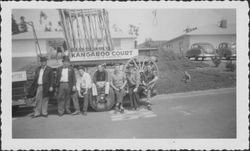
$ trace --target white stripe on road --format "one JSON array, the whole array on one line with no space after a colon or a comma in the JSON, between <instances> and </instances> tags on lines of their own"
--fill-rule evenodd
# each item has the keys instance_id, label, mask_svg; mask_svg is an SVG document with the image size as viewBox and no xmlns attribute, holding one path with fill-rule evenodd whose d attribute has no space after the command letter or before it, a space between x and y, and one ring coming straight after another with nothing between
<instances>
[{"instance_id":1,"label":"white stripe on road","mask_svg":"<svg viewBox=\"0 0 250 151\"><path fill-rule=\"evenodd\" d=\"M125 110L124 113L118 113L120 112L115 113L115 111L111 111L109 112L111 117L111 120L114 121L130 120L136 119L140 119L154 117L158 116L153 112L145 109L141 109L137 111L135 111Z\"/></svg>"}]
</instances>

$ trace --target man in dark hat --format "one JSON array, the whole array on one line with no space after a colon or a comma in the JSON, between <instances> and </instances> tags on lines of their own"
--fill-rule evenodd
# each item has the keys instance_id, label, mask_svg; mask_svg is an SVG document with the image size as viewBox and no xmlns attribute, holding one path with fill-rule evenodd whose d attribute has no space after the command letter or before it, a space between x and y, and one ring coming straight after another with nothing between
<instances>
[{"instance_id":1,"label":"man in dark hat","mask_svg":"<svg viewBox=\"0 0 250 151\"><path fill-rule=\"evenodd\" d=\"M48 104L50 92L54 91L53 90L53 79L54 77L52 67L51 69L48 65L47 67L47 58L45 57L40 57L40 61L41 65L37 68L35 72L35 76L30 88L29 89L29 94L33 95L31 93L35 94L36 104L36 106L34 110L34 113L33 118L38 117L41 115L45 117L49 116L48 115L47 108L48 110Z\"/></svg>"},{"instance_id":2,"label":"man in dark hat","mask_svg":"<svg viewBox=\"0 0 250 151\"><path fill-rule=\"evenodd\" d=\"M63 66L59 67L57 71L57 75L56 84L58 91L58 112L59 116L61 116L65 113L65 109L67 114L71 114L70 107L70 97L72 93L76 91L76 81L74 69L70 66L70 58L67 56L63 56L63 58L62 63L63 61Z\"/></svg>"}]
</instances>

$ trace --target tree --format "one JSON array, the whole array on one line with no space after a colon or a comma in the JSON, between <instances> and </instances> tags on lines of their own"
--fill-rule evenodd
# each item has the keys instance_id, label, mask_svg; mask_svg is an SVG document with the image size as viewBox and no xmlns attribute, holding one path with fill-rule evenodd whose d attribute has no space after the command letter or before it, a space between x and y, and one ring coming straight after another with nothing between
<instances>
[{"instance_id":1,"label":"tree","mask_svg":"<svg viewBox=\"0 0 250 151\"><path fill-rule=\"evenodd\" d=\"M20 18L20 32L27 32L28 30L28 29L25 18L26 17L22 16Z\"/></svg>"},{"instance_id":2,"label":"tree","mask_svg":"<svg viewBox=\"0 0 250 151\"><path fill-rule=\"evenodd\" d=\"M152 47L153 43L153 42L152 38L146 38L145 41L145 47L148 48Z\"/></svg>"},{"instance_id":3,"label":"tree","mask_svg":"<svg viewBox=\"0 0 250 151\"><path fill-rule=\"evenodd\" d=\"M112 27L115 32L121 32L122 31L118 26L117 24L113 24Z\"/></svg>"},{"instance_id":4,"label":"tree","mask_svg":"<svg viewBox=\"0 0 250 151\"><path fill-rule=\"evenodd\" d=\"M16 19L15 21L13 14L12 16L12 34L16 34L20 32L18 26L17 22L16 24Z\"/></svg>"},{"instance_id":5,"label":"tree","mask_svg":"<svg viewBox=\"0 0 250 151\"><path fill-rule=\"evenodd\" d=\"M139 26L134 26L136 25L129 24L129 35L132 35L138 37L139 35Z\"/></svg>"}]
</instances>

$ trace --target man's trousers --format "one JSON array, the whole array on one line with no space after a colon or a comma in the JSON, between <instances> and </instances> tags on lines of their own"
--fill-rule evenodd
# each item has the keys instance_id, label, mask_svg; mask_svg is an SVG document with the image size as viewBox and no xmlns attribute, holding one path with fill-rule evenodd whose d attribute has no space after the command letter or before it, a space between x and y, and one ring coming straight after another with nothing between
<instances>
[{"instance_id":1,"label":"man's trousers","mask_svg":"<svg viewBox=\"0 0 250 151\"><path fill-rule=\"evenodd\" d=\"M97 82L95 85L93 82L92 87L92 92L93 96L97 96L98 95L97 88L98 86L100 88L105 87L105 94L109 94L109 89L110 87L109 82L101 81Z\"/></svg>"},{"instance_id":2,"label":"man's trousers","mask_svg":"<svg viewBox=\"0 0 250 151\"><path fill-rule=\"evenodd\" d=\"M36 106L34 111L34 113L35 111L34 116L38 116L42 114L45 115L49 114L47 113L48 107L48 103L49 97L43 97L43 88L41 84L40 86L38 86L36 94Z\"/></svg>"},{"instance_id":3,"label":"man's trousers","mask_svg":"<svg viewBox=\"0 0 250 151\"><path fill-rule=\"evenodd\" d=\"M87 112L88 106L89 101L90 89L87 89L87 93L85 94L83 94L85 91L85 89L83 89L81 90L83 97L85 97L80 99L83 99L84 103L83 101L83 112Z\"/></svg>"},{"instance_id":4,"label":"man's trousers","mask_svg":"<svg viewBox=\"0 0 250 151\"><path fill-rule=\"evenodd\" d=\"M117 90L119 91L115 90L114 91L116 98L116 103L118 103L122 104L123 99L125 94L125 91L123 90Z\"/></svg>"},{"instance_id":5,"label":"man's trousers","mask_svg":"<svg viewBox=\"0 0 250 151\"><path fill-rule=\"evenodd\" d=\"M60 114L64 114L65 110L69 113L70 111L70 93L71 91L68 83L60 83L60 85L58 91L59 91L58 94L58 113Z\"/></svg>"},{"instance_id":6,"label":"man's trousers","mask_svg":"<svg viewBox=\"0 0 250 151\"><path fill-rule=\"evenodd\" d=\"M75 92L71 95L71 99L72 99L75 110L75 111L79 111L80 113L79 101L78 97L78 93L76 92Z\"/></svg>"}]
</instances>

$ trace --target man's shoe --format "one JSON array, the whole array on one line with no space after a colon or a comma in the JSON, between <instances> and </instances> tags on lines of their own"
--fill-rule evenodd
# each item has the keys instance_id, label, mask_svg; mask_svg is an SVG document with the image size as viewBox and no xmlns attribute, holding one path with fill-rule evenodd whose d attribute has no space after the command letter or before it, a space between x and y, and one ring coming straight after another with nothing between
<instances>
[{"instance_id":1,"label":"man's shoe","mask_svg":"<svg viewBox=\"0 0 250 151\"><path fill-rule=\"evenodd\" d=\"M67 114L71 114L71 111L69 110L66 111Z\"/></svg>"},{"instance_id":2,"label":"man's shoe","mask_svg":"<svg viewBox=\"0 0 250 151\"><path fill-rule=\"evenodd\" d=\"M40 115L33 115L30 117L35 118L40 117Z\"/></svg>"},{"instance_id":3,"label":"man's shoe","mask_svg":"<svg viewBox=\"0 0 250 151\"><path fill-rule=\"evenodd\" d=\"M87 112L85 110L82 114L82 115L87 116Z\"/></svg>"},{"instance_id":4,"label":"man's shoe","mask_svg":"<svg viewBox=\"0 0 250 151\"><path fill-rule=\"evenodd\" d=\"M116 104L115 109L117 112L119 109L119 108Z\"/></svg>"},{"instance_id":5,"label":"man's shoe","mask_svg":"<svg viewBox=\"0 0 250 151\"><path fill-rule=\"evenodd\" d=\"M122 108L120 112L123 114L124 113L124 109Z\"/></svg>"},{"instance_id":6,"label":"man's shoe","mask_svg":"<svg viewBox=\"0 0 250 151\"><path fill-rule=\"evenodd\" d=\"M74 111L76 112L72 113L72 115L76 115L80 114L80 111Z\"/></svg>"},{"instance_id":7,"label":"man's shoe","mask_svg":"<svg viewBox=\"0 0 250 151\"><path fill-rule=\"evenodd\" d=\"M44 117L47 118L48 116L48 114L41 115Z\"/></svg>"},{"instance_id":8,"label":"man's shoe","mask_svg":"<svg viewBox=\"0 0 250 151\"><path fill-rule=\"evenodd\" d=\"M59 117L62 117L64 115L62 114L58 114Z\"/></svg>"},{"instance_id":9,"label":"man's shoe","mask_svg":"<svg viewBox=\"0 0 250 151\"><path fill-rule=\"evenodd\" d=\"M153 110L152 109L151 105L147 105L147 109L149 110Z\"/></svg>"}]
</instances>

